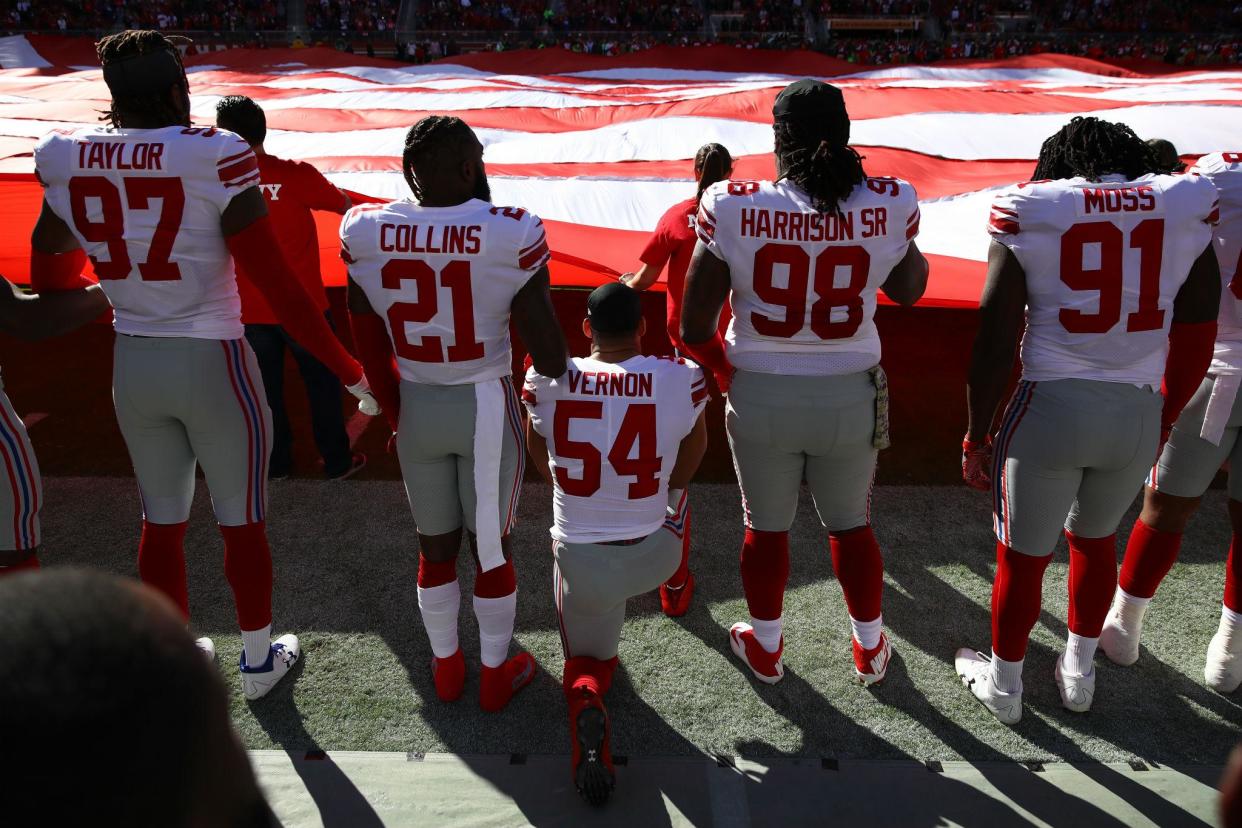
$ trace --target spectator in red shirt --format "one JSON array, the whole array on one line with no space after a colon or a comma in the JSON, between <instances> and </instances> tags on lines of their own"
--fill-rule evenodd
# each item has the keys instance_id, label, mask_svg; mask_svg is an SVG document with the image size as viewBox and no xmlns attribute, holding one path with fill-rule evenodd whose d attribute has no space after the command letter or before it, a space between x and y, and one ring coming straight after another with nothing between
<instances>
[{"instance_id":1,"label":"spectator in red shirt","mask_svg":"<svg viewBox=\"0 0 1242 828\"><path fill-rule=\"evenodd\" d=\"M277 316L257 288L239 272L237 278L247 340L256 354L273 418L273 434L269 476L274 479L287 477L292 469L292 436L284 401L283 385L286 348L292 354L306 386L314 438L322 460L325 475L331 479L347 479L366 465L365 454L352 452L343 417L340 383L330 370L292 339L278 322ZM246 96L227 96L217 104L217 125L241 136L251 145L258 158L263 195L287 260L301 279L303 286L331 322L320 269L318 237L312 209L342 214L351 206L349 197L309 164L279 158L265 152L266 118L258 104Z\"/></svg>"}]
</instances>

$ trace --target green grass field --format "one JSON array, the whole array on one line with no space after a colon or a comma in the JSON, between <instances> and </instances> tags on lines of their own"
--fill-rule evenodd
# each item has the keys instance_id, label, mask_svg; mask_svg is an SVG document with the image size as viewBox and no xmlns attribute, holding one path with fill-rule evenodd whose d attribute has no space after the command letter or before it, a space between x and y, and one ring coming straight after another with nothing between
<instances>
[{"instance_id":1,"label":"green grass field","mask_svg":"<svg viewBox=\"0 0 1242 828\"><path fill-rule=\"evenodd\" d=\"M741 532L737 487L720 484L693 488L696 603L685 619L665 619L654 594L633 599L621 649L622 669L609 699L615 729L614 753L635 756L712 754L930 760L1142 760L1164 764L1221 764L1239 737L1242 699L1218 696L1201 684L1204 652L1217 621L1229 531L1221 492L1210 493L1186 538L1182 557L1148 614L1146 646L1138 666L1122 670L1100 657L1096 709L1083 716L1062 710L1050 676L1065 632L1065 553L1060 550L1045 579L1044 611L1027 658L1025 718L1013 730L996 722L971 698L952 671L952 656L958 645L987 649L993 553L988 497L959 487L880 487L872 511L886 561L885 621L897 653L888 678L878 689L866 690L852 683L848 621L820 528L805 497L793 532L791 581L786 601L786 679L774 688L753 683L728 650L726 630L746 616L736 564ZM268 522L276 565L276 629L300 634L305 656L294 677L255 705L243 702L234 670L241 646L221 565L222 548L201 486L188 540L195 632L215 637L239 732L249 748L563 755L569 749L559 682L561 659L551 592L549 488L527 483L515 545L520 583L517 641L534 655L543 671L504 713L489 716L477 708L477 633L467 597L462 606L462 641L472 670L464 699L449 706L435 700L428 668L430 653L415 607L415 529L398 482L293 480L274 483ZM130 479L53 477L46 480L45 563L80 564L133 575L140 508ZM462 565L463 593L468 596L474 568Z\"/></svg>"}]
</instances>

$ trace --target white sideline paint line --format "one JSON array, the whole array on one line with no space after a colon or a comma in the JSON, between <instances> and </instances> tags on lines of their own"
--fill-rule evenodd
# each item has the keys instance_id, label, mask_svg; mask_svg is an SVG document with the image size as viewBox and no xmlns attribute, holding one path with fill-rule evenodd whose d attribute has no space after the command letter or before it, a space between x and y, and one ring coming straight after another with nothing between
<instances>
[{"instance_id":1,"label":"white sideline paint line","mask_svg":"<svg viewBox=\"0 0 1242 828\"><path fill-rule=\"evenodd\" d=\"M38 412L33 412L22 417L23 423L27 430L31 429L35 425L48 418L48 413Z\"/></svg>"},{"instance_id":2,"label":"white sideline paint line","mask_svg":"<svg viewBox=\"0 0 1242 828\"><path fill-rule=\"evenodd\" d=\"M346 431L349 439L350 447L353 448L362 434L366 429L373 418L359 411L355 411L346 424Z\"/></svg>"}]
</instances>

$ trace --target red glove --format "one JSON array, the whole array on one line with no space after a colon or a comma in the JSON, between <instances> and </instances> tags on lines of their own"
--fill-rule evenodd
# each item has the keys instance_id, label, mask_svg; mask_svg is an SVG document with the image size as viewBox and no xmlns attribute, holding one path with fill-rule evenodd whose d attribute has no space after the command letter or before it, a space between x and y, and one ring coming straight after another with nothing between
<instances>
[{"instance_id":1,"label":"red glove","mask_svg":"<svg viewBox=\"0 0 1242 828\"><path fill-rule=\"evenodd\" d=\"M87 259L85 252L80 248L65 253L51 254L32 249L30 265L31 287L35 293L45 293L71 291L91 286L97 282L83 273Z\"/></svg>"},{"instance_id":2,"label":"red glove","mask_svg":"<svg viewBox=\"0 0 1242 828\"><path fill-rule=\"evenodd\" d=\"M390 338L381 317L373 313L350 313L349 318L355 345L361 359L371 386L371 392L378 402L393 433L397 431L400 408L399 376Z\"/></svg>"},{"instance_id":3,"label":"red glove","mask_svg":"<svg viewBox=\"0 0 1242 828\"><path fill-rule=\"evenodd\" d=\"M1162 391L1165 399L1161 417L1162 433L1162 446L1181 412L1199 387L1211 362L1217 330L1217 321L1199 323L1173 323L1169 334L1169 349L1162 386Z\"/></svg>"},{"instance_id":4,"label":"red glove","mask_svg":"<svg viewBox=\"0 0 1242 828\"><path fill-rule=\"evenodd\" d=\"M988 437L980 444L967 439L963 439L962 454L962 474L964 482L972 488L982 491L990 489L992 483L991 474L993 463L992 439Z\"/></svg>"},{"instance_id":5,"label":"red glove","mask_svg":"<svg viewBox=\"0 0 1242 828\"><path fill-rule=\"evenodd\" d=\"M347 387L357 386L364 377L362 367L349 353L335 336L326 320L287 263L272 228L270 217L265 215L234 235L226 237L226 243L237 266L261 292L277 315L281 325L317 359L326 365Z\"/></svg>"}]
</instances>

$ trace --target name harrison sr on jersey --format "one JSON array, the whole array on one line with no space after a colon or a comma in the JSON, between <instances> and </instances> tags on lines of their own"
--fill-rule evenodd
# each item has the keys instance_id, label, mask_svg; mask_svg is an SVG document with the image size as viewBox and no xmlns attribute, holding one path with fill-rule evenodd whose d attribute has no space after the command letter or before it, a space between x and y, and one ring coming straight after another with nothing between
<instances>
[{"instance_id":1,"label":"name harrison sr on jersey","mask_svg":"<svg viewBox=\"0 0 1242 828\"><path fill-rule=\"evenodd\" d=\"M869 238L887 235L887 209L883 207L866 207L857 212L825 213L812 213L777 211L754 208L743 208L740 212L740 235L748 237L800 242L842 241L855 239L856 222L861 225L859 238Z\"/></svg>"}]
</instances>

